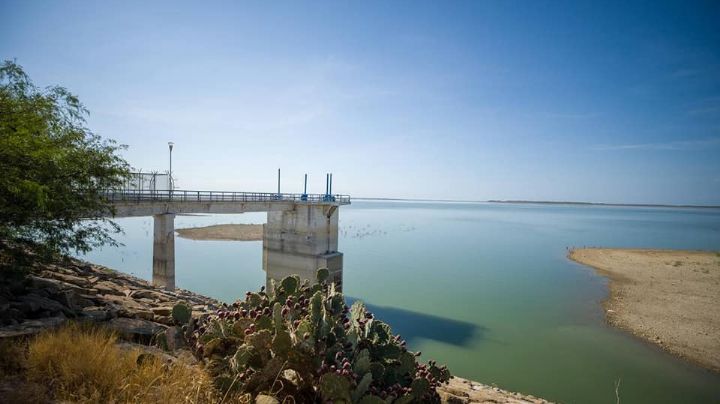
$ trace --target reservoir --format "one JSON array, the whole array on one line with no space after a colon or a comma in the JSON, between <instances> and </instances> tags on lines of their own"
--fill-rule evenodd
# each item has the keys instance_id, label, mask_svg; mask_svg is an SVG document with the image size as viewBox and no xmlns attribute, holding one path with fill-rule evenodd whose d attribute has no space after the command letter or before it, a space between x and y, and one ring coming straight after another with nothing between
<instances>
[{"instance_id":1,"label":"reservoir","mask_svg":"<svg viewBox=\"0 0 720 404\"><path fill-rule=\"evenodd\" d=\"M385 321L407 340L411 350L422 351L422 358L448 364L452 374L558 402L615 403L617 382L622 403L720 402L720 376L676 358L651 345L606 325L601 302L607 295L607 280L588 268L567 260L567 248L583 246L720 250L720 209L658 208L560 205L356 201L340 210L339 251L344 253L344 291L349 300L362 299L380 319ZM230 302L265 284L265 274L262 270L262 241L198 241L176 237L176 286ZM118 219L126 234L117 237L124 247L106 247L81 258L148 279L152 279L152 217ZM249 213L238 215L176 216L175 228L231 223L265 223L266 213Z\"/></svg>"}]
</instances>

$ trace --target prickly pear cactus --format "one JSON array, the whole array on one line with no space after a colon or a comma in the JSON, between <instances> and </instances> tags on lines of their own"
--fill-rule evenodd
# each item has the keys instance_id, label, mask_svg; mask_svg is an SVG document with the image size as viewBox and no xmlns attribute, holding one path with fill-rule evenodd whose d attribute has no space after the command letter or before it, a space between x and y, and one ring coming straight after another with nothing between
<instances>
[{"instance_id":1,"label":"prickly pear cactus","mask_svg":"<svg viewBox=\"0 0 720 404\"><path fill-rule=\"evenodd\" d=\"M192 310L185 302L180 302L173 306L172 311L172 317L176 324L182 325L186 324L190 321L192 314Z\"/></svg>"},{"instance_id":2,"label":"prickly pear cactus","mask_svg":"<svg viewBox=\"0 0 720 404\"><path fill-rule=\"evenodd\" d=\"M294 275L274 284L272 292L247 293L244 298L221 308L214 314L188 323L189 342L198 358L205 362L218 387L224 390L232 389L251 394L259 402L269 402L269 397L280 402L291 395L295 402L373 403L427 403L440 402L435 388L449 380L450 374L445 366L437 366L432 360L426 365L417 361L419 354L407 350L405 341L398 335L394 335L389 325L375 318L360 301L349 308L335 285L326 283L330 276L326 268L317 272L318 283L313 286Z\"/></svg>"}]
</instances>

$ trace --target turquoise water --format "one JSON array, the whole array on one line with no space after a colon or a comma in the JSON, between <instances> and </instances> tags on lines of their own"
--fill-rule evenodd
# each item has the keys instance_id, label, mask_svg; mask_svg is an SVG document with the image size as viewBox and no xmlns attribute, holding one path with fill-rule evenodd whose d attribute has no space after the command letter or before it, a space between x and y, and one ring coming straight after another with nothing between
<instances>
[{"instance_id":1,"label":"turquoise water","mask_svg":"<svg viewBox=\"0 0 720 404\"><path fill-rule=\"evenodd\" d=\"M380 318L386 320L427 360L433 358L446 364L457 375L555 401L578 403L615 403L615 382L620 380L620 396L623 403L695 403L720 402L720 376L691 365L604 324L601 302L607 296L607 280L566 258L566 246L637 247L720 250L720 210L543 205L471 204L388 202L356 202L340 211L340 251L345 252L344 292L352 299L363 299ZM196 241L176 238L176 270L178 286L230 301L264 284L261 242ZM118 219L127 233L120 239L126 247L97 250L85 258L147 279L151 279L152 218ZM225 223L264 223L266 215L253 213L241 215L177 216L176 228Z\"/></svg>"}]
</instances>

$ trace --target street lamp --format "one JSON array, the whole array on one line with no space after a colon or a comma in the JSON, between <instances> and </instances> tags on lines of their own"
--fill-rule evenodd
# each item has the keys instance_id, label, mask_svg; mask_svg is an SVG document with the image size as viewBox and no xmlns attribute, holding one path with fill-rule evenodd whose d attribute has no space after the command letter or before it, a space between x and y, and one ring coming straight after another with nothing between
<instances>
[{"instance_id":1,"label":"street lamp","mask_svg":"<svg viewBox=\"0 0 720 404\"><path fill-rule=\"evenodd\" d=\"M170 190L174 190L174 186L172 176L172 152L174 144L173 142L168 142L169 149L169 153L170 161L169 159L170 164L169 169L169 184Z\"/></svg>"}]
</instances>

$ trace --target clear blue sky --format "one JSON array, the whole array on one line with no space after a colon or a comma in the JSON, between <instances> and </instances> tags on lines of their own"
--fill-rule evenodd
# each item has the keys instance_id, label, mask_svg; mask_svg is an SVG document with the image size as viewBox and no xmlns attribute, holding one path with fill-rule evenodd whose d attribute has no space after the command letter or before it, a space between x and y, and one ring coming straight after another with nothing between
<instances>
[{"instance_id":1,"label":"clear blue sky","mask_svg":"<svg viewBox=\"0 0 720 404\"><path fill-rule=\"evenodd\" d=\"M334 172L334 191L368 197L567 200L642 203L720 204L720 2L524 1L423 2L413 1L300 2L0 1L0 58L15 58L39 85L60 84L79 95L91 112L89 126L98 133L130 146L124 155L136 168L162 170L167 168L167 141L174 141L173 167L181 189L272 191L276 186L276 168L283 168L283 192L301 192L303 173L310 173L310 191L323 192L325 172Z\"/></svg>"}]
</instances>

